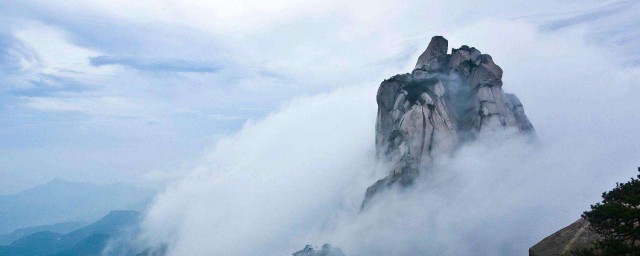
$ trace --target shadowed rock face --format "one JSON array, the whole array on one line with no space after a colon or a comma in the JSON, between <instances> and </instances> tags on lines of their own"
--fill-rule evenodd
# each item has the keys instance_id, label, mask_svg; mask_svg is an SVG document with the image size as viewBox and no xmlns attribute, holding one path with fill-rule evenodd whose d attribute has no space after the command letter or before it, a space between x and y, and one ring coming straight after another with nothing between
<instances>
[{"instance_id":1,"label":"shadowed rock face","mask_svg":"<svg viewBox=\"0 0 640 256\"><path fill-rule=\"evenodd\" d=\"M481 131L510 128L518 130L523 133L533 135L535 131L525 114L521 102L515 95L504 93L502 79L503 71L488 54L483 54L475 48L464 45L448 54L448 42L443 36L434 36L424 53L419 58L415 69L410 73L394 76L382 82L377 93L378 111L376 125L376 152L378 159L390 162L392 166L389 175L368 188L363 203L363 207L378 191L397 183L403 186L411 185L420 173L429 169L435 156L449 154L461 144L475 138Z\"/></svg>"}]
</instances>

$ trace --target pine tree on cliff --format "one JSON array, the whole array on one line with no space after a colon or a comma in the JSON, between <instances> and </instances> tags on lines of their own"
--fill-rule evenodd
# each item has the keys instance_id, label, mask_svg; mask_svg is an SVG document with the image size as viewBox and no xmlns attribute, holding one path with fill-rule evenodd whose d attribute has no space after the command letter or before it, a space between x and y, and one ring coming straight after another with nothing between
<instances>
[{"instance_id":1,"label":"pine tree on cliff","mask_svg":"<svg viewBox=\"0 0 640 256\"><path fill-rule=\"evenodd\" d=\"M632 178L629 182L623 183L617 183L615 188L602 194L603 201L591 206L591 210L583 213L582 217L591 223L590 229L601 235L602 239L596 242L594 248L588 251L576 252L577 255L640 255L640 174L636 178Z\"/></svg>"}]
</instances>

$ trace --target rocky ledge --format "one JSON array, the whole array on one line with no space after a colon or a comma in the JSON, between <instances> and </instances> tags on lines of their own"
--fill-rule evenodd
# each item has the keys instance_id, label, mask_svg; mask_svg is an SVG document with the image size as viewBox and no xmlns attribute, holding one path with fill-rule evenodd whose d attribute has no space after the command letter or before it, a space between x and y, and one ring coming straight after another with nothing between
<instances>
[{"instance_id":1,"label":"rocky ledge","mask_svg":"<svg viewBox=\"0 0 640 256\"><path fill-rule=\"evenodd\" d=\"M523 105L515 95L504 93L502 80L503 70L495 63L490 55L481 53L478 49L464 45L448 54L448 42L443 36L434 36L425 51L420 56L412 73L396 75L382 82L377 92L376 151L378 159L390 162L392 167L388 175L368 188L362 206L366 205L376 193L395 184L410 186L419 174L429 169L435 156L452 153L461 144L474 139L482 131L500 129L516 129L522 133L534 135L534 129L524 112Z\"/></svg>"},{"instance_id":2,"label":"rocky ledge","mask_svg":"<svg viewBox=\"0 0 640 256\"><path fill-rule=\"evenodd\" d=\"M582 250L586 250L592 248L594 244L602 237L589 228L590 224L587 220L581 218L570 225L545 238L541 241L529 249L529 256L566 256L573 255L573 253Z\"/></svg>"}]
</instances>

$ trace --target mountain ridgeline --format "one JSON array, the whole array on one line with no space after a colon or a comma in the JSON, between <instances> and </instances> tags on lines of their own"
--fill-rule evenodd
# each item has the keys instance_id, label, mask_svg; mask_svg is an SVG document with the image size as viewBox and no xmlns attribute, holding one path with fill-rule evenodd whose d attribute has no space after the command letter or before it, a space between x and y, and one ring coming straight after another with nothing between
<instances>
[{"instance_id":1,"label":"mountain ridgeline","mask_svg":"<svg viewBox=\"0 0 640 256\"><path fill-rule=\"evenodd\" d=\"M86 225L88 223L82 222L77 221L75 222L66 222L49 225L45 225L23 228L17 229L12 232L8 234L0 235L0 246L8 245L15 241L19 239L38 232L48 231L61 234L70 232Z\"/></svg>"},{"instance_id":2,"label":"mountain ridgeline","mask_svg":"<svg viewBox=\"0 0 640 256\"><path fill-rule=\"evenodd\" d=\"M534 137L535 131L524 112L523 105L515 95L504 92L502 78L503 70L495 63L490 55L481 53L478 49L464 45L448 54L448 42L443 36L434 36L425 51L420 56L412 73L396 75L382 82L377 93L376 150L377 158L391 163L392 168L386 177L378 181L367 189L362 205L363 209L376 193L394 184L405 186L411 185L420 173L429 169L435 157L452 153L458 146L477 137L481 132L502 129L513 129Z\"/></svg>"},{"instance_id":3,"label":"mountain ridgeline","mask_svg":"<svg viewBox=\"0 0 640 256\"><path fill-rule=\"evenodd\" d=\"M139 211L144 209L151 199L155 192L150 189L123 184L115 184L101 185L68 181L55 179L47 183L13 194L0 196L0 234L5 234L20 228L47 225L54 223L73 222L92 222L100 218L107 212L114 209ZM4 244L4 236L0 235L0 244Z\"/></svg>"},{"instance_id":4,"label":"mountain ridgeline","mask_svg":"<svg viewBox=\"0 0 640 256\"><path fill-rule=\"evenodd\" d=\"M0 246L0 256L43 256L100 255L113 237L125 237L129 234L135 234L138 232L141 215L135 211L111 211L107 215L95 222L66 233L60 233L49 231L44 231L36 232L14 241L10 244L6 246Z\"/></svg>"}]
</instances>

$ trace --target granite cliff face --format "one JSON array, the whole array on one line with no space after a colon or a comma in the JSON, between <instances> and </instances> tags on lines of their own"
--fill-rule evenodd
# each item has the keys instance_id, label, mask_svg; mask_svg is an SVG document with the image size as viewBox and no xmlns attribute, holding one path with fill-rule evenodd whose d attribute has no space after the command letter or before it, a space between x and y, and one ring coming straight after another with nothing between
<instances>
[{"instance_id":1,"label":"granite cliff face","mask_svg":"<svg viewBox=\"0 0 640 256\"><path fill-rule=\"evenodd\" d=\"M378 191L395 184L410 186L421 172L428 171L435 157L451 153L461 144L474 139L482 131L510 128L518 130L522 133L534 135L535 131L524 112L523 105L515 95L503 92L502 71L489 54L483 54L475 48L464 45L448 54L448 42L443 36L434 36L426 49L420 56L412 73L396 75L382 82L377 93L378 111L376 125L376 153L378 159L390 162L392 167L387 177L378 181L367 189L363 207Z\"/></svg>"}]
</instances>

